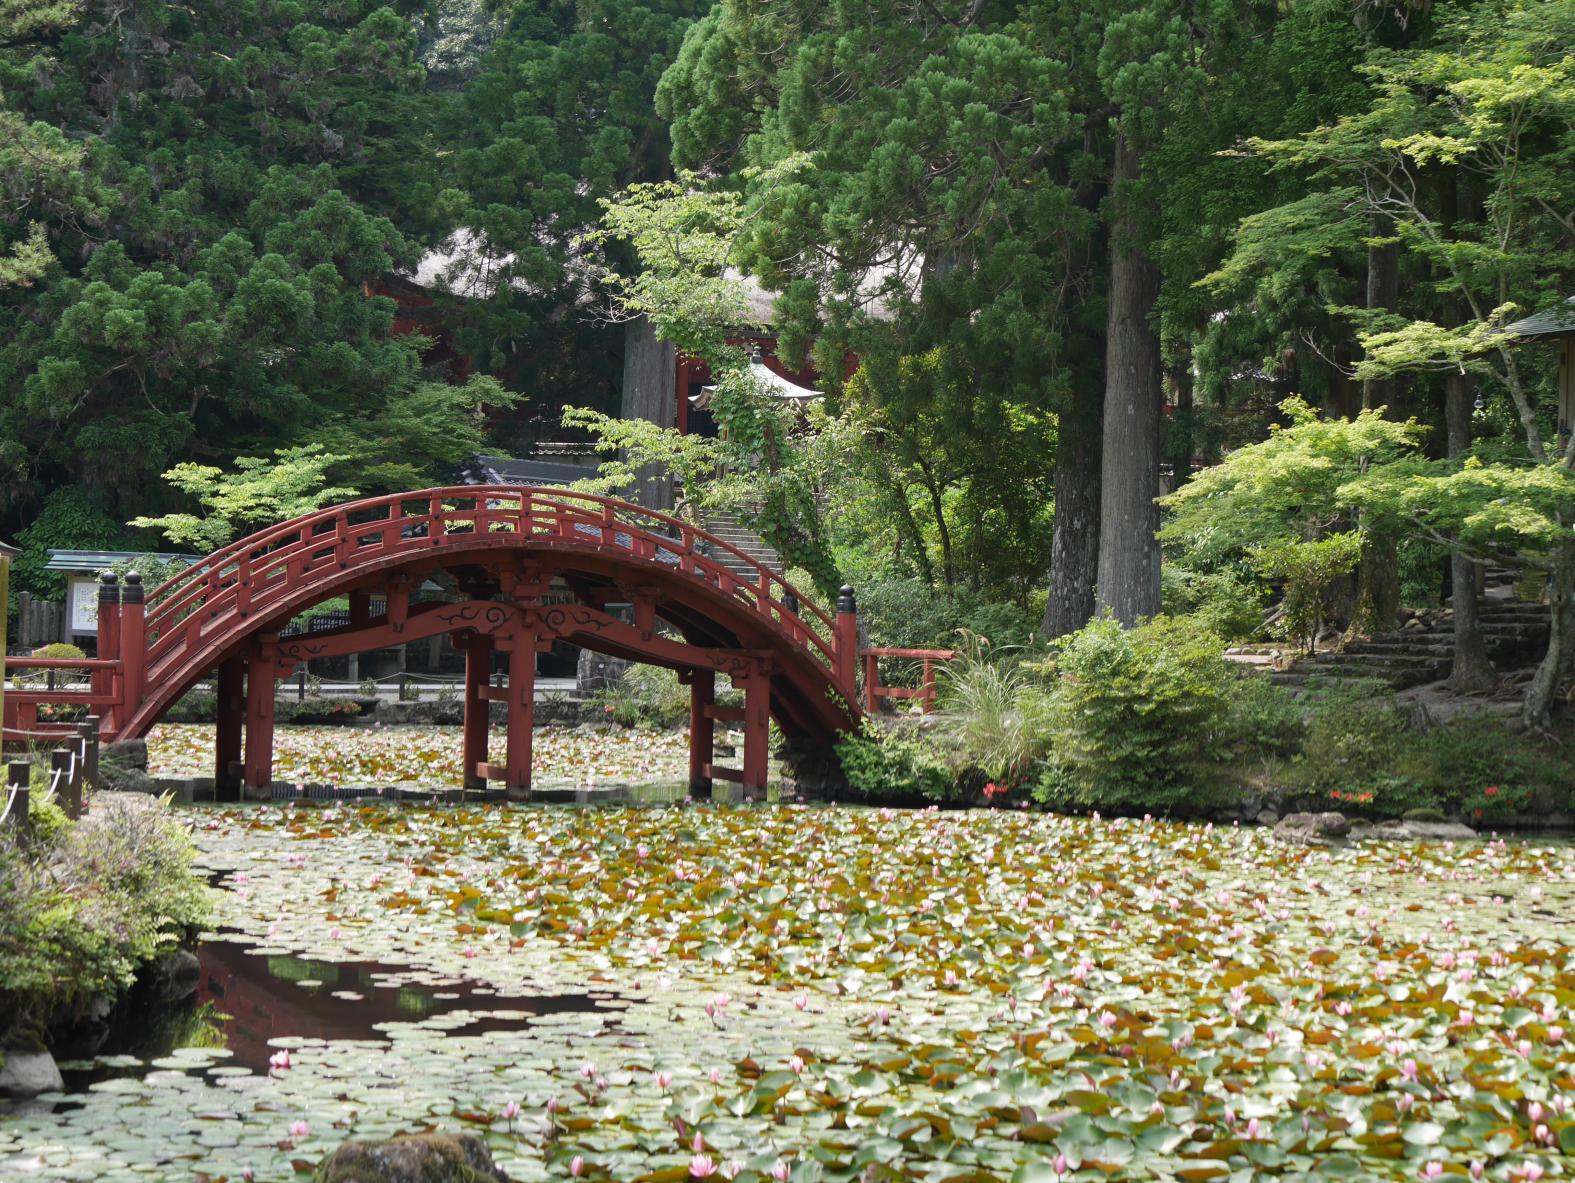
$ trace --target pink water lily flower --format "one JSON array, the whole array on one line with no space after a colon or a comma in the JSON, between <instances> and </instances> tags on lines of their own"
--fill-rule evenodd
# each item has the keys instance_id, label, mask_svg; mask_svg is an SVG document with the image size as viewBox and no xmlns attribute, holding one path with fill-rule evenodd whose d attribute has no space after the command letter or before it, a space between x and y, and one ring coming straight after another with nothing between
<instances>
[{"instance_id":1,"label":"pink water lily flower","mask_svg":"<svg viewBox=\"0 0 1575 1183\"><path fill-rule=\"evenodd\" d=\"M705 1154L695 1154L692 1158L689 1165L689 1173L691 1177L698 1179L705 1179L714 1174L716 1169L713 1160Z\"/></svg>"}]
</instances>

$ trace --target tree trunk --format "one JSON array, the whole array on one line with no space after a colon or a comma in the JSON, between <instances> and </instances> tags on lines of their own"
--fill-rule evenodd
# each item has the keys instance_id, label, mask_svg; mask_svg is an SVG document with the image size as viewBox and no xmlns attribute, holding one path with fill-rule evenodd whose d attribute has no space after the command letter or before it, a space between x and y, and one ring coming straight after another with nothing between
<instances>
[{"instance_id":1,"label":"tree trunk","mask_svg":"<svg viewBox=\"0 0 1575 1183\"><path fill-rule=\"evenodd\" d=\"M1366 304L1367 309L1396 310L1399 301L1398 243L1391 242L1384 245L1369 245L1367 259ZM1363 410L1392 405L1397 394L1397 383L1393 378L1364 380L1362 392ZM1371 223L1371 234L1375 237L1388 237L1394 234L1395 227L1392 219L1385 215L1375 215Z\"/></svg>"},{"instance_id":2,"label":"tree trunk","mask_svg":"<svg viewBox=\"0 0 1575 1183\"><path fill-rule=\"evenodd\" d=\"M626 325L621 417L625 419L646 419L662 427L673 427L676 421L676 346L657 338L654 325L643 317ZM639 467L636 474L634 487L623 494L647 508L665 511L674 507L673 476L661 466L653 464ZM696 490L685 490L686 496L692 498Z\"/></svg>"},{"instance_id":3,"label":"tree trunk","mask_svg":"<svg viewBox=\"0 0 1575 1183\"><path fill-rule=\"evenodd\" d=\"M1351 633L1381 632L1395 627L1400 602L1398 539L1392 531L1369 529L1358 572L1356 603L1351 626ZM1367 262L1366 302L1368 309L1394 310L1399 299L1398 243L1369 246ZM1364 410L1393 406L1398 391L1394 379L1370 379L1363 382L1362 405ZM1384 214L1372 218L1371 232L1375 236L1388 236L1394 233L1394 222Z\"/></svg>"},{"instance_id":4,"label":"tree trunk","mask_svg":"<svg viewBox=\"0 0 1575 1183\"><path fill-rule=\"evenodd\" d=\"M1092 618L1095 605L1095 583L1100 530L1101 418L1097 404L1083 408L1074 408L1061 415L1054 485L1055 499L1049 596L1041 630L1050 640L1079 630Z\"/></svg>"},{"instance_id":5,"label":"tree trunk","mask_svg":"<svg viewBox=\"0 0 1575 1183\"><path fill-rule=\"evenodd\" d=\"M1531 682L1523 708L1523 720L1528 727L1544 731L1550 726L1553 705L1559 685L1575 657L1575 543L1565 541L1555 552L1550 611L1550 637L1548 649ZM1572 524L1565 520L1566 529Z\"/></svg>"},{"instance_id":6,"label":"tree trunk","mask_svg":"<svg viewBox=\"0 0 1575 1183\"><path fill-rule=\"evenodd\" d=\"M1190 479L1193 456L1195 450L1193 413L1194 409L1194 386L1190 348L1180 361L1169 368L1166 377L1174 410L1171 419L1172 431L1170 441L1171 481L1167 493L1177 490Z\"/></svg>"},{"instance_id":7,"label":"tree trunk","mask_svg":"<svg viewBox=\"0 0 1575 1183\"><path fill-rule=\"evenodd\" d=\"M1159 450L1163 400L1162 369L1159 338L1151 320L1159 288L1159 270L1141 246L1139 221L1131 207L1130 184L1141 176L1141 153L1120 136L1115 152L1115 217L1112 223L1110 289L1108 304L1097 603L1126 626L1160 611L1160 550L1158 542Z\"/></svg>"},{"instance_id":8,"label":"tree trunk","mask_svg":"<svg viewBox=\"0 0 1575 1183\"><path fill-rule=\"evenodd\" d=\"M1474 693L1493 689L1499 684L1487 652L1482 631L1477 591L1477 563L1457 551L1450 556L1451 570L1454 654L1449 684L1457 692ZM1473 400L1473 383L1470 376L1457 370L1446 376L1444 387L1448 456L1462 456L1470 447Z\"/></svg>"}]
</instances>

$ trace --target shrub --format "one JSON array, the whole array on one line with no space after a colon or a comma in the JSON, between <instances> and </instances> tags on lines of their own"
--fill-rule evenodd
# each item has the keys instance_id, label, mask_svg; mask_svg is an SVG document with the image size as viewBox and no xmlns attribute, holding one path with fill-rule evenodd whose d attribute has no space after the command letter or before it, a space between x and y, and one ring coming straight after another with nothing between
<instances>
[{"instance_id":1,"label":"shrub","mask_svg":"<svg viewBox=\"0 0 1575 1183\"><path fill-rule=\"evenodd\" d=\"M859 733L846 736L837 743L836 752L850 787L864 798L880 800L911 800L917 796L939 801L953 799L961 795L957 778L943 748L923 735L866 723Z\"/></svg>"},{"instance_id":2,"label":"shrub","mask_svg":"<svg viewBox=\"0 0 1575 1183\"><path fill-rule=\"evenodd\" d=\"M1230 690L1228 736L1235 755L1241 758L1260 756L1285 757L1301 750L1306 732L1305 714L1291 695L1265 678L1250 675L1240 677Z\"/></svg>"},{"instance_id":3,"label":"shrub","mask_svg":"<svg viewBox=\"0 0 1575 1183\"><path fill-rule=\"evenodd\" d=\"M1370 689L1339 687L1311 691L1307 700L1310 707L1303 750L1281 771L1292 804L1314 809L1333 809L1368 816L1399 816L1410 810L1440 807L1441 802L1398 767L1400 756L1420 743L1405 714L1388 695L1374 695Z\"/></svg>"},{"instance_id":4,"label":"shrub","mask_svg":"<svg viewBox=\"0 0 1575 1183\"><path fill-rule=\"evenodd\" d=\"M76 645L62 642L55 642L40 647L32 651L28 656L49 659L82 659L86 657L85 651ZM51 671L38 669L17 670L15 681L20 685L42 686L47 684ZM74 669L54 671L57 684L75 680L85 680L87 673L86 669Z\"/></svg>"},{"instance_id":5,"label":"shrub","mask_svg":"<svg viewBox=\"0 0 1575 1183\"><path fill-rule=\"evenodd\" d=\"M1189 619L1163 617L1127 630L1111 619L1098 620L1062 641L1053 662L1058 679L1049 697L1046 717L1049 753L1035 795L1053 805L1163 811L1204 809L1223 801L1223 762L1239 753L1244 743L1230 705L1241 684L1222 657L1220 639Z\"/></svg>"},{"instance_id":6,"label":"shrub","mask_svg":"<svg viewBox=\"0 0 1575 1183\"><path fill-rule=\"evenodd\" d=\"M942 707L960 716L959 753L964 764L981 772L986 779L1009 789L1020 785L1029 777L1032 765L1045 754L1047 697L1044 688L1012 650L993 649L984 639L965 634L962 652L957 660L941 667L939 681Z\"/></svg>"},{"instance_id":7,"label":"shrub","mask_svg":"<svg viewBox=\"0 0 1575 1183\"><path fill-rule=\"evenodd\" d=\"M1440 804L1441 808L1473 822L1498 820L1533 809L1554 807L1575 783L1575 769L1568 758L1567 749L1518 732L1504 719L1481 715L1456 719L1422 733L1402 754L1398 766Z\"/></svg>"},{"instance_id":8,"label":"shrub","mask_svg":"<svg viewBox=\"0 0 1575 1183\"><path fill-rule=\"evenodd\" d=\"M58 832L53 844L22 844L0 837L0 1012L24 1028L37 1025L60 1006L70 1007L129 986L138 965L167 950L208 922L211 913L205 887L191 872L191 847L183 829L162 808L143 800L129 802L99 796L90 815Z\"/></svg>"},{"instance_id":9,"label":"shrub","mask_svg":"<svg viewBox=\"0 0 1575 1183\"><path fill-rule=\"evenodd\" d=\"M1164 612L1168 615L1190 615L1203 627L1227 640L1245 640L1258 634L1263 628L1264 588L1255 582L1243 579L1230 569L1202 572L1168 564L1162 570L1162 588Z\"/></svg>"},{"instance_id":10,"label":"shrub","mask_svg":"<svg viewBox=\"0 0 1575 1183\"><path fill-rule=\"evenodd\" d=\"M888 578L867 580L857 587L859 613L873 646L913 648L954 648L960 630L984 637L999 647L1027 645L1034 637L1039 619L1022 607L987 600L965 588L940 591L917 579Z\"/></svg>"},{"instance_id":11,"label":"shrub","mask_svg":"<svg viewBox=\"0 0 1575 1183\"><path fill-rule=\"evenodd\" d=\"M618 682L598 692L592 700L601 704L612 720L626 727L651 726L667 729L680 725L688 719L690 708L690 688L679 681L677 672L661 667L639 664L629 667ZM717 704L730 706L743 705L742 692L718 690Z\"/></svg>"},{"instance_id":12,"label":"shrub","mask_svg":"<svg viewBox=\"0 0 1575 1183\"><path fill-rule=\"evenodd\" d=\"M1288 638L1310 653L1314 648L1325 619L1327 594L1336 581L1351 573L1361 559L1364 537L1359 531L1330 534L1314 541L1278 540L1251 552L1263 577L1284 582L1283 627Z\"/></svg>"}]
</instances>

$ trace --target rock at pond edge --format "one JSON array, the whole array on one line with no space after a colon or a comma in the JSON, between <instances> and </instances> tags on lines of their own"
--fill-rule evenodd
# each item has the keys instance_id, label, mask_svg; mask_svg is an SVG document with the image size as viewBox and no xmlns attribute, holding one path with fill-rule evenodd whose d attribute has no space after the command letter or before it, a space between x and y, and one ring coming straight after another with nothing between
<instances>
[{"instance_id":1,"label":"rock at pond edge","mask_svg":"<svg viewBox=\"0 0 1575 1183\"><path fill-rule=\"evenodd\" d=\"M8 1094L15 1097L30 1097L44 1092L59 1091L64 1088L63 1079L51 1054L47 1051L16 1049L9 1049L4 1052L4 1063L0 1070L0 1094Z\"/></svg>"},{"instance_id":2,"label":"rock at pond edge","mask_svg":"<svg viewBox=\"0 0 1575 1183\"><path fill-rule=\"evenodd\" d=\"M511 1183L510 1179L497 1167L485 1145L473 1135L422 1134L403 1136L377 1142L347 1142L334 1151L319 1167L314 1177L314 1183L483 1183Z\"/></svg>"},{"instance_id":3,"label":"rock at pond edge","mask_svg":"<svg viewBox=\"0 0 1575 1183\"><path fill-rule=\"evenodd\" d=\"M1316 813L1299 812L1289 814L1279 820L1273 830L1274 837L1288 843L1313 846L1330 846L1343 844L1351 830L1351 822L1343 814L1333 811Z\"/></svg>"}]
</instances>

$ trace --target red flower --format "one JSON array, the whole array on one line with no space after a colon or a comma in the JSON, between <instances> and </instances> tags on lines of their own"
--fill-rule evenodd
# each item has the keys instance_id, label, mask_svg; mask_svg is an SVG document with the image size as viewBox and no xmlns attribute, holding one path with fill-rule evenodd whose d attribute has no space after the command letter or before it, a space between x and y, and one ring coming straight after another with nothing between
<instances>
[{"instance_id":1,"label":"red flower","mask_svg":"<svg viewBox=\"0 0 1575 1183\"><path fill-rule=\"evenodd\" d=\"M1489 797L1494 797L1498 795L1498 788L1495 786L1490 786L1485 789L1485 795Z\"/></svg>"},{"instance_id":2,"label":"red flower","mask_svg":"<svg viewBox=\"0 0 1575 1183\"><path fill-rule=\"evenodd\" d=\"M1330 790L1330 797L1334 799L1341 799L1342 795L1341 790Z\"/></svg>"}]
</instances>

